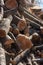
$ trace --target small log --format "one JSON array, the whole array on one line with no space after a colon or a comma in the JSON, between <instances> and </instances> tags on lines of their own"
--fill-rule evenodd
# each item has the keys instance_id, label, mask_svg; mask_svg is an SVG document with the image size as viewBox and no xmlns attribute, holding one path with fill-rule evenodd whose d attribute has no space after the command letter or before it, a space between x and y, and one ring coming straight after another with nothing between
<instances>
[{"instance_id":1,"label":"small log","mask_svg":"<svg viewBox=\"0 0 43 65\"><path fill-rule=\"evenodd\" d=\"M26 25L26 21L21 20L21 22L20 20L18 24L17 25L18 29L21 31L23 31L25 29Z\"/></svg>"},{"instance_id":2,"label":"small log","mask_svg":"<svg viewBox=\"0 0 43 65\"><path fill-rule=\"evenodd\" d=\"M43 35L43 27L40 27L40 34Z\"/></svg>"},{"instance_id":3,"label":"small log","mask_svg":"<svg viewBox=\"0 0 43 65\"><path fill-rule=\"evenodd\" d=\"M36 45L40 45L36 43L39 43L41 39L39 35L40 34L35 33L32 35L32 39L31 39L35 46Z\"/></svg>"},{"instance_id":4,"label":"small log","mask_svg":"<svg viewBox=\"0 0 43 65\"><path fill-rule=\"evenodd\" d=\"M4 14L2 6L1 9L0 18L0 22L2 19Z\"/></svg>"},{"instance_id":5,"label":"small log","mask_svg":"<svg viewBox=\"0 0 43 65\"><path fill-rule=\"evenodd\" d=\"M24 34L29 37L30 34L29 33L30 26L27 26L24 31Z\"/></svg>"}]
</instances>

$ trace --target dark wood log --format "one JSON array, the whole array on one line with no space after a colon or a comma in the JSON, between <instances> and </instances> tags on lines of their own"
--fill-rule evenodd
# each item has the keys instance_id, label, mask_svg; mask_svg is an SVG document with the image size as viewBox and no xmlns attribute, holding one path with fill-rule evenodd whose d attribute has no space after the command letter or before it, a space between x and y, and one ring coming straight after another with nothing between
<instances>
[{"instance_id":1,"label":"dark wood log","mask_svg":"<svg viewBox=\"0 0 43 65\"><path fill-rule=\"evenodd\" d=\"M12 33L15 35L13 36L17 36L20 32L16 25L15 24L11 24L12 28Z\"/></svg>"},{"instance_id":2,"label":"dark wood log","mask_svg":"<svg viewBox=\"0 0 43 65\"><path fill-rule=\"evenodd\" d=\"M36 33L35 32L32 36L32 39L31 39L34 45L39 45L41 43L39 43L41 39L39 35Z\"/></svg>"}]
</instances>

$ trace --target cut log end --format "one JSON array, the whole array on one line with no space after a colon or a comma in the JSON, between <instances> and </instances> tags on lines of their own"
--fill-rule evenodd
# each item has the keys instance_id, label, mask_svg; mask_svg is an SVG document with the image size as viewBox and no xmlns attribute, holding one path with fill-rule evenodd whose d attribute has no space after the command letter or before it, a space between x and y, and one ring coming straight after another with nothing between
<instances>
[{"instance_id":1,"label":"cut log end","mask_svg":"<svg viewBox=\"0 0 43 65\"><path fill-rule=\"evenodd\" d=\"M6 32L5 31L0 29L0 37L5 37L6 36Z\"/></svg>"},{"instance_id":2,"label":"cut log end","mask_svg":"<svg viewBox=\"0 0 43 65\"><path fill-rule=\"evenodd\" d=\"M33 44L32 43L30 39L29 41L29 38L27 36L20 34L17 36L17 41L19 46L20 44L20 47L24 50L28 48L30 48L28 49L32 48Z\"/></svg>"},{"instance_id":3,"label":"cut log end","mask_svg":"<svg viewBox=\"0 0 43 65\"><path fill-rule=\"evenodd\" d=\"M17 26L20 31L23 31L27 25L26 22L27 21L22 20L20 21L19 22Z\"/></svg>"}]
</instances>

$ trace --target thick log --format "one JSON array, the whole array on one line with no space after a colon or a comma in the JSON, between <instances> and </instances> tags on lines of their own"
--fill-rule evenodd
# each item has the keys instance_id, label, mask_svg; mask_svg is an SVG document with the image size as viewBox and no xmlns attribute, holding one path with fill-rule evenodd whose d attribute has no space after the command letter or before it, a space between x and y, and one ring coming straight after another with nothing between
<instances>
[{"instance_id":1,"label":"thick log","mask_svg":"<svg viewBox=\"0 0 43 65\"><path fill-rule=\"evenodd\" d=\"M2 44L0 42L0 65L4 65L2 64L6 65L6 59L4 49L2 48Z\"/></svg>"},{"instance_id":2,"label":"thick log","mask_svg":"<svg viewBox=\"0 0 43 65\"><path fill-rule=\"evenodd\" d=\"M14 41L13 38L12 40L10 36L6 35L6 37L2 38L0 38L0 40L5 47L6 49L11 47L11 44L15 42Z\"/></svg>"},{"instance_id":3,"label":"thick log","mask_svg":"<svg viewBox=\"0 0 43 65\"><path fill-rule=\"evenodd\" d=\"M30 38L24 35L20 34L17 36L17 42L20 47L24 50L28 48L31 49L33 45L31 41L31 40L28 39Z\"/></svg>"},{"instance_id":4,"label":"thick log","mask_svg":"<svg viewBox=\"0 0 43 65\"><path fill-rule=\"evenodd\" d=\"M8 33L10 28L10 24L12 20L12 16L10 16L12 15L8 16L8 18L4 18L0 24L0 37L5 37L7 33Z\"/></svg>"},{"instance_id":5,"label":"thick log","mask_svg":"<svg viewBox=\"0 0 43 65\"><path fill-rule=\"evenodd\" d=\"M18 4L17 4L16 0L7 0L5 3L5 4L8 9L12 9L15 8L13 9L17 8Z\"/></svg>"},{"instance_id":6,"label":"thick log","mask_svg":"<svg viewBox=\"0 0 43 65\"><path fill-rule=\"evenodd\" d=\"M0 19L1 21L2 19L4 14L4 10L3 7L1 7ZM1 6L5 6L4 5L4 2L5 1L1 0L0 1Z\"/></svg>"}]
</instances>

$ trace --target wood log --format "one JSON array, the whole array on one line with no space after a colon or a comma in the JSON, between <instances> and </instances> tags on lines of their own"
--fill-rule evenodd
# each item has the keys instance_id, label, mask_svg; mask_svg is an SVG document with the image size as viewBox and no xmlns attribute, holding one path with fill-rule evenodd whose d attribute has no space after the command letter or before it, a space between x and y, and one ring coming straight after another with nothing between
<instances>
[{"instance_id":1,"label":"wood log","mask_svg":"<svg viewBox=\"0 0 43 65\"><path fill-rule=\"evenodd\" d=\"M30 26L27 26L24 31L24 34L29 37L30 34L29 33Z\"/></svg>"},{"instance_id":2,"label":"wood log","mask_svg":"<svg viewBox=\"0 0 43 65\"><path fill-rule=\"evenodd\" d=\"M43 35L43 27L40 27L40 34Z\"/></svg>"},{"instance_id":3,"label":"wood log","mask_svg":"<svg viewBox=\"0 0 43 65\"><path fill-rule=\"evenodd\" d=\"M0 65L4 65L2 64L6 65L6 59L4 49L2 48L2 44L0 42Z\"/></svg>"},{"instance_id":4,"label":"wood log","mask_svg":"<svg viewBox=\"0 0 43 65\"><path fill-rule=\"evenodd\" d=\"M16 0L7 0L5 3L5 4L8 9L12 9L15 8L13 9L17 8L18 4L17 4Z\"/></svg>"},{"instance_id":5,"label":"wood log","mask_svg":"<svg viewBox=\"0 0 43 65\"><path fill-rule=\"evenodd\" d=\"M39 35L36 33L35 32L32 36L32 39L31 39L35 46L36 45L40 45L36 43L39 43L41 39Z\"/></svg>"},{"instance_id":6,"label":"wood log","mask_svg":"<svg viewBox=\"0 0 43 65\"><path fill-rule=\"evenodd\" d=\"M17 25L18 29L21 31L22 31L26 28L27 24L25 20L20 20L18 24Z\"/></svg>"},{"instance_id":7,"label":"wood log","mask_svg":"<svg viewBox=\"0 0 43 65\"><path fill-rule=\"evenodd\" d=\"M23 16L23 18L21 18L17 17L19 16L14 15L14 18L15 22L14 22L17 26L19 30L19 31L23 31L27 25L26 21Z\"/></svg>"},{"instance_id":8,"label":"wood log","mask_svg":"<svg viewBox=\"0 0 43 65\"><path fill-rule=\"evenodd\" d=\"M25 50L21 53L17 55L14 59L15 60L10 60L10 64L11 63L15 65L19 63L17 62L20 62L21 58L22 58L26 55L25 54L29 53L29 50L27 49ZM25 60L25 59L24 58L24 60Z\"/></svg>"},{"instance_id":9,"label":"wood log","mask_svg":"<svg viewBox=\"0 0 43 65\"><path fill-rule=\"evenodd\" d=\"M34 54L31 54L32 61L34 59L35 59L35 58ZM36 62L34 61L32 62L33 64L34 65L40 65Z\"/></svg>"},{"instance_id":10,"label":"wood log","mask_svg":"<svg viewBox=\"0 0 43 65\"><path fill-rule=\"evenodd\" d=\"M12 26L10 26L9 32L12 32L13 30Z\"/></svg>"},{"instance_id":11,"label":"wood log","mask_svg":"<svg viewBox=\"0 0 43 65\"><path fill-rule=\"evenodd\" d=\"M3 14L3 8L1 7L0 19L0 22L2 20L3 16L4 12Z\"/></svg>"},{"instance_id":12,"label":"wood log","mask_svg":"<svg viewBox=\"0 0 43 65\"><path fill-rule=\"evenodd\" d=\"M16 36L20 33L18 28L14 29L13 30L13 34Z\"/></svg>"},{"instance_id":13,"label":"wood log","mask_svg":"<svg viewBox=\"0 0 43 65\"><path fill-rule=\"evenodd\" d=\"M20 34L17 36L17 42L20 47L24 50L28 48L30 48L28 49L32 48L33 44L32 44L31 40L28 39L30 38L24 35Z\"/></svg>"},{"instance_id":14,"label":"wood log","mask_svg":"<svg viewBox=\"0 0 43 65\"><path fill-rule=\"evenodd\" d=\"M21 62L20 62L16 65L25 65Z\"/></svg>"},{"instance_id":15,"label":"wood log","mask_svg":"<svg viewBox=\"0 0 43 65\"><path fill-rule=\"evenodd\" d=\"M19 6L20 4L24 7L26 7L26 1L24 0L19 0Z\"/></svg>"},{"instance_id":16,"label":"wood log","mask_svg":"<svg viewBox=\"0 0 43 65\"><path fill-rule=\"evenodd\" d=\"M42 27L43 25L43 21L41 20L37 17L26 10L26 8L23 8L21 5L19 8L22 13L24 14L25 18L28 18L33 21L41 25Z\"/></svg>"},{"instance_id":17,"label":"wood log","mask_svg":"<svg viewBox=\"0 0 43 65\"><path fill-rule=\"evenodd\" d=\"M5 37L7 33L8 33L10 28L10 24L12 20L12 16L10 16L12 15L8 16L8 18L4 18L0 24L0 37Z\"/></svg>"},{"instance_id":18,"label":"wood log","mask_svg":"<svg viewBox=\"0 0 43 65\"><path fill-rule=\"evenodd\" d=\"M0 16L0 20L2 20L4 14L4 10L2 6L1 9ZM4 0L0 0L0 5L3 6L4 6Z\"/></svg>"},{"instance_id":19,"label":"wood log","mask_svg":"<svg viewBox=\"0 0 43 65\"><path fill-rule=\"evenodd\" d=\"M12 40L10 36L6 35L6 37L2 38L0 38L0 40L6 49L10 48L12 43L14 43L14 42L13 38Z\"/></svg>"},{"instance_id":20,"label":"wood log","mask_svg":"<svg viewBox=\"0 0 43 65\"><path fill-rule=\"evenodd\" d=\"M12 28L12 32L14 35L15 36L16 36L20 33L19 30L15 24L11 24Z\"/></svg>"},{"instance_id":21,"label":"wood log","mask_svg":"<svg viewBox=\"0 0 43 65\"><path fill-rule=\"evenodd\" d=\"M17 43L17 41L13 34L10 32L8 34L14 41L14 42L11 46L11 51L12 49L15 50L16 55L17 54L22 52L21 48L20 47Z\"/></svg>"}]
</instances>

